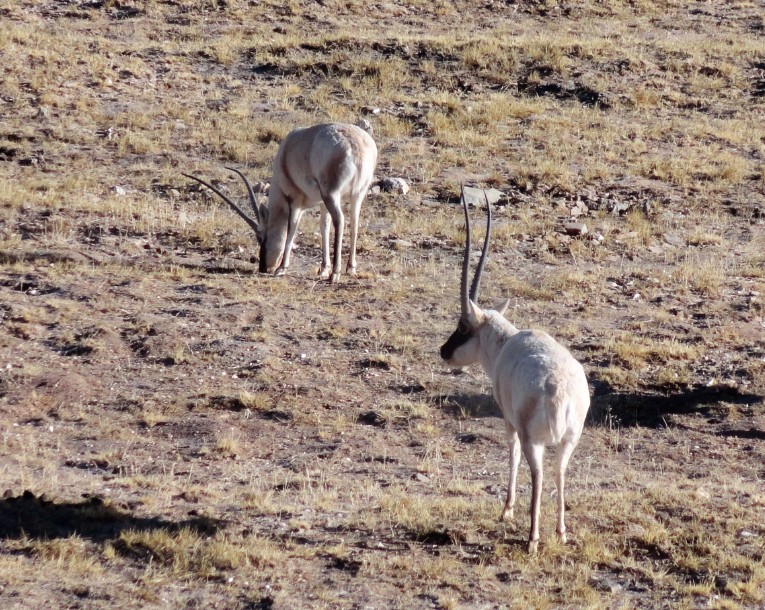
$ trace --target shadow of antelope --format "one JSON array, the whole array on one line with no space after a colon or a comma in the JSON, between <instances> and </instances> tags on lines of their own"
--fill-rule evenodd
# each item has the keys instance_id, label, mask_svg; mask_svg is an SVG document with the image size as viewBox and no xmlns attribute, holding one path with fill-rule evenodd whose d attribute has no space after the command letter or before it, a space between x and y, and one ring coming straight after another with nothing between
<instances>
[{"instance_id":1,"label":"shadow of antelope","mask_svg":"<svg viewBox=\"0 0 765 610\"><path fill-rule=\"evenodd\" d=\"M49 540L77 535L95 542L104 542L118 538L123 531L149 531L162 530L173 532L186 528L206 536L212 536L222 527L223 522L207 518L199 517L177 522L156 518L138 518L105 503L100 498L92 497L79 502L59 502L47 500L44 496L36 496L31 490L17 496L6 495L0 502L0 540L22 539Z\"/></svg>"},{"instance_id":2,"label":"shadow of antelope","mask_svg":"<svg viewBox=\"0 0 765 610\"><path fill-rule=\"evenodd\" d=\"M739 388L723 386L708 387L702 386L671 392L663 392L659 389L648 389L644 391L624 391L618 390L590 375L591 403L586 424L593 427L608 427L612 426L658 428L668 426L667 416L698 413L714 423L719 416L719 404L723 402L732 404L749 406L765 402L765 396L743 392ZM456 392L439 396L434 399L444 411L456 417L485 418L502 418L501 412L490 394L478 392ZM752 428L737 430L725 430L718 433L722 436L765 440L765 431Z\"/></svg>"}]
</instances>

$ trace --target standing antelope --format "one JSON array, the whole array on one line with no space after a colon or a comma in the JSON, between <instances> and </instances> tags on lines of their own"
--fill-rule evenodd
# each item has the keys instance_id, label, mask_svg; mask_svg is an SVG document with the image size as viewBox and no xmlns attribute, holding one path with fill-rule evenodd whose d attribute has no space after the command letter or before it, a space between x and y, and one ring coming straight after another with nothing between
<instances>
[{"instance_id":1,"label":"standing antelope","mask_svg":"<svg viewBox=\"0 0 765 610\"><path fill-rule=\"evenodd\" d=\"M589 390L583 367L566 349L547 334L538 330L519 330L503 317L510 300L505 301L496 311L482 309L475 303L489 246L491 227L491 208L487 200L488 211L486 235L482 252L469 294L467 287L470 249L470 219L463 191L462 200L466 225L466 239L461 278L461 316L456 330L441 348L441 356L450 365L459 367L478 362L492 381L493 394L502 411L510 444L510 473L508 490L501 519L512 518L516 495L516 484L521 448L530 467L532 476L531 525L528 546L529 552L537 552L539 537L539 521L543 476L543 457L546 445L557 445L557 534L562 542L566 542L564 483L565 469L580 437L590 402Z\"/></svg>"},{"instance_id":2,"label":"standing antelope","mask_svg":"<svg viewBox=\"0 0 765 610\"><path fill-rule=\"evenodd\" d=\"M259 271L281 275L289 266L291 252L301 217L306 210L321 206L322 261L319 273L320 277L334 282L338 280L341 270L342 242L345 218L341 206L343 202L350 201L350 218L351 240L347 269L348 274L355 274L358 224L362 202L372 182L377 159L377 149L374 141L368 133L355 125L336 123L331 123L293 130L281 143L273 163L273 174L270 186L267 206L258 204L249 181L239 170L228 167L244 180L255 216L254 220L228 197L212 185L190 174L182 174L200 183L214 191L240 215L255 232L260 246ZM335 233L333 263L330 274L329 241L329 218L331 218Z\"/></svg>"}]
</instances>

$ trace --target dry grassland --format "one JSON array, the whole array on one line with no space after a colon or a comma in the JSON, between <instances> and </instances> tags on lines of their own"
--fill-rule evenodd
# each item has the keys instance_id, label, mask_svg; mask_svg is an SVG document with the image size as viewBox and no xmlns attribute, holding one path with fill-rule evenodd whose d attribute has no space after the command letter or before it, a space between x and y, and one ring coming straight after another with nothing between
<instances>
[{"instance_id":1,"label":"dry grassland","mask_svg":"<svg viewBox=\"0 0 765 610\"><path fill-rule=\"evenodd\" d=\"M765 603L765 315L765 8L761 1L390 1L381 3L217 0L0 0L0 492L0 608L357 608L762 608ZM459 182L502 190L482 302L511 297L509 316L518 326L542 327L564 342L585 365L594 395L590 418L569 470L569 545L555 542L551 477L545 486L540 555L525 554L530 478L523 464L516 522L498 524L507 475L505 432L482 371L452 373L441 364L437 350L456 322L463 220L457 201ZM358 276L333 286L314 280L320 257L317 214L304 221L290 274L277 279L256 274L252 235L220 202L179 174L190 171L214 179L239 198L242 186L222 166L231 164L264 181L280 138L295 126L330 120L354 122L362 114L372 122L380 153L378 176L401 176L413 185L409 195L370 194L362 214ZM562 227L574 217L591 229L586 237L568 237Z\"/></svg>"}]
</instances>

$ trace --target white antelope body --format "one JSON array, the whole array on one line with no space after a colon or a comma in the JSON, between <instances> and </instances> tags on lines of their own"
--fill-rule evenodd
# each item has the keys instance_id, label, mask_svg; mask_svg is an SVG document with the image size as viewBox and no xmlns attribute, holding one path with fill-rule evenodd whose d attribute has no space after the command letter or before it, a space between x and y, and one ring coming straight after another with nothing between
<instances>
[{"instance_id":1,"label":"white antelope body","mask_svg":"<svg viewBox=\"0 0 765 610\"><path fill-rule=\"evenodd\" d=\"M521 451L528 461L532 474L531 523L528 547L530 552L536 552L539 539L539 519L543 477L543 458L546 445L557 446L557 468L555 481L557 489L557 534L562 542L566 542L564 480L567 465L581 435L590 403L589 389L583 368L568 350L547 334L538 330L519 330L503 317L509 302L505 301L496 311L481 309L475 302L488 249L491 227L491 210L489 205L486 236L479 264L469 294L467 288L470 242L470 224L467 206L463 197L467 237L463 263L461 289L462 312L457 329L441 348L441 356L450 365L459 367L478 362L492 381L493 394L503 414L510 445L510 474L507 495L501 519L512 518L516 496L516 483Z\"/></svg>"},{"instance_id":2,"label":"white antelope body","mask_svg":"<svg viewBox=\"0 0 765 610\"><path fill-rule=\"evenodd\" d=\"M260 246L259 271L281 274L289 267L291 252L301 217L305 211L321 206L322 261L319 274L333 282L339 278L341 270L342 246L345 218L342 208L344 202L350 202L350 219L351 239L347 273L354 274L356 267L356 245L360 212L363 200L372 182L377 159L377 148L373 139L366 131L354 125L338 123L328 123L291 131L283 140L274 159L267 206L258 204L249 181L240 171L232 168L245 182L255 217L250 216L228 197L212 185L190 174L182 174L212 189L237 212L255 232ZM330 267L329 246L330 218L335 232L333 261Z\"/></svg>"}]
</instances>

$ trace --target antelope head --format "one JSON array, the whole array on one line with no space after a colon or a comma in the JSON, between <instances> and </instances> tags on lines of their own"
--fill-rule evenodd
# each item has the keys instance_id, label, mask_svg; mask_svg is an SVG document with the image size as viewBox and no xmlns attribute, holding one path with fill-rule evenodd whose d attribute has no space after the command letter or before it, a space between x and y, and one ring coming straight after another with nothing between
<instances>
[{"instance_id":1,"label":"antelope head","mask_svg":"<svg viewBox=\"0 0 765 610\"><path fill-rule=\"evenodd\" d=\"M279 261L269 266L266 255L266 232L269 209L265 204L258 204L252 185L244 174L237 169L226 167L231 171L237 173L243 180L246 186L254 216L252 217L230 198L220 190L211 184L195 176L188 174L181 174L194 180L210 189L218 195L254 230L259 246L259 272L264 273L273 271Z\"/></svg>"},{"instance_id":2,"label":"antelope head","mask_svg":"<svg viewBox=\"0 0 765 610\"><path fill-rule=\"evenodd\" d=\"M463 260L460 291L461 303L461 313L457 328L440 349L441 356L449 365L458 367L477 362L480 345L478 331L485 321L486 315L476 302L490 241L492 217L490 205L486 197L487 211L487 222L485 239L480 259L469 290L468 289L469 261L471 248L471 228L468 207L464 194L464 187L461 187L461 202L464 210L466 229L466 240Z\"/></svg>"}]
</instances>

